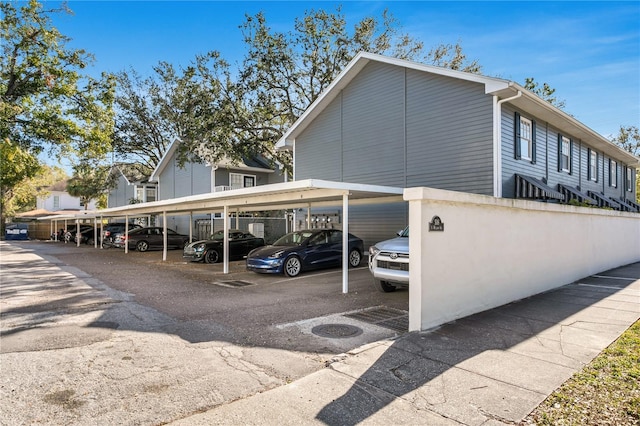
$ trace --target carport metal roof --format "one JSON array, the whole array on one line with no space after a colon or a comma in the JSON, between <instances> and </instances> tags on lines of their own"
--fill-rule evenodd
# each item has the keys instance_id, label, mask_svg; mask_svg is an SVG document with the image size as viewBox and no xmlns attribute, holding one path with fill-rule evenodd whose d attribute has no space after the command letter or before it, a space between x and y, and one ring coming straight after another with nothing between
<instances>
[{"instance_id":1,"label":"carport metal roof","mask_svg":"<svg viewBox=\"0 0 640 426\"><path fill-rule=\"evenodd\" d=\"M348 223L348 205L377 204L391 202L403 202L403 188L308 179L299 181L287 182L190 196L153 202L116 207L95 211L87 211L80 214L40 218L40 220L91 219L117 217L132 217L163 213L163 225L166 229L166 215L190 214L196 212L222 212L226 218L232 209L245 212L290 209L304 207L316 207L342 205L343 209L342 227L343 231L343 247L347 247ZM348 292L348 251L343 249L343 293ZM228 273L228 223L225 219L224 224L224 272ZM166 242L163 252L163 260L166 260L167 251Z\"/></svg>"}]
</instances>

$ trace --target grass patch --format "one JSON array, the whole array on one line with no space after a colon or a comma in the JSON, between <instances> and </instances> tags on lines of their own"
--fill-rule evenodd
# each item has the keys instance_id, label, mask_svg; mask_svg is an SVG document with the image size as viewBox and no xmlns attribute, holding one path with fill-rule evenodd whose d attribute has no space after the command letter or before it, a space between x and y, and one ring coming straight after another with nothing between
<instances>
[{"instance_id":1,"label":"grass patch","mask_svg":"<svg viewBox=\"0 0 640 426\"><path fill-rule=\"evenodd\" d=\"M581 371L577 373L554 392L525 419L521 424L557 425L640 425L640 321L637 321L614 342Z\"/></svg>"}]
</instances>

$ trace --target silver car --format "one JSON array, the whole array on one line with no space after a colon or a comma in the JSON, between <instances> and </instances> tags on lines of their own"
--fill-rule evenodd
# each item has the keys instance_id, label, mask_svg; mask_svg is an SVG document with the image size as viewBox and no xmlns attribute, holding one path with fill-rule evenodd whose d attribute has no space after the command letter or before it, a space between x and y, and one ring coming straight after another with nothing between
<instances>
[{"instance_id":1,"label":"silver car","mask_svg":"<svg viewBox=\"0 0 640 426\"><path fill-rule=\"evenodd\" d=\"M377 243L369 248L369 268L374 278L374 283L377 289L384 292L392 292L396 290L397 286L407 286L409 283L409 226L402 231L397 232L398 237Z\"/></svg>"}]
</instances>

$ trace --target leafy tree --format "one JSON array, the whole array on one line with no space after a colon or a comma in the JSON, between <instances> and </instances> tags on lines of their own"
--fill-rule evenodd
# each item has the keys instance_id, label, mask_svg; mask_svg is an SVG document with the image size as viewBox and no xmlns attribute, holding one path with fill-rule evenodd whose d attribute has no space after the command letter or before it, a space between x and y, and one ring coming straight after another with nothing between
<instances>
[{"instance_id":1,"label":"leafy tree","mask_svg":"<svg viewBox=\"0 0 640 426\"><path fill-rule=\"evenodd\" d=\"M618 135L610 137L611 141L618 146L636 156L640 156L640 132L638 126L621 126ZM636 169L636 202L640 203L640 169Z\"/></svg>"},{"instance_id":2,"label":"leafy tree","mask_svg":"<svg viewBox=\"0 0 640 426\"><path fill-rule=\"evenodd\" d=\"M625 150L636 156L640 156L640 134L638 126L620 126L620 129L618 135L610 138L612 142L620 147Z\"/></svg>"},{"instance_id":3,"label":"leafy tree","mask_svg":"<svg viewBox=\"0 0 640 426\"><path fill-rule=\"evenodd\" d=\"M13 209L5 211L5 209L13 205L12 200L16 194L15 191L16 186L22 181L36 176L41 169L38 159L24 149L5 138L0 140L0 225L4 228L5 216L13 214Z\"/></svg>"},{"instance_id":4,"label":"leafy tree","mask_svg":"<svg viewBox=\"0 0 640 426\"><path fill-rule=\"evenodd\" d=\"M14 216L15 214L32 210L37 209L37 198L47 198L49 194L48 188L58 182L68 179L66 173L62 168L55 166L42 165L39 172L31 178L24 179L13 188L13 197L7 202L5 212L8 217Z\"/></svg>"},{"instance_id":5,"label":"leafy tree","mask_svg":"<svg viewBox=\"0 0 640 426\"><path fill-rule=\"evenodd\" d=\"M244 150L271 153L274 144L284 132L333 81L358 52L363 51L430 63L464 71L479 72L480 68L476 61L468 62L459 44L438 46L425 54L423 43L401 33L398 23L391 13L384 11L381 17L366 17L349 29L344 15L339 8L333 13L322 10L310 10L302 17L295 20L293 31L279 32L270 28L264 15L246 16L246 20L241 27L247 51L237 83L241 91L233 101L242 105L234 108L247 115L237 119L236 128L245 132L238 132L238 143ZM289 162L289 158L279 158L284 162Z\"/></svg>"},{"instance_id":6,"label":"leafy tree","mask_svg":"<svg viewBox=\"0 0 640 426\"><path fill-rule=\"evenodd\" d=\"M537 95L542 99L547 101L556 107L560 109L564 109L565 105L565 100L560 100L554 95L556 90L556 89L550 87L546 82L541 86L531 77L525 78L525 83L524 88L532 92Z\"/></svg>"},{"instance_id":7,"label":"leafy tree","mask_svg":"<svg viewBox=\"0 0 640 426\"><path fill-rule=\"evenodd\" d=\"M66 46L69 39L52 26L50 16L55 13L70 12L65 5L58 9L45 10L41 4L35 0L24 2L0 2L0 11L3 17L0 23L0 35L2 54L0 58L0 138L4 155L20 156L23 161L19 167L10 166L3 160L3 178L2 193L4 199L23 178L33 177L40 168L36 156L47 149L51 156L62 156L71 157L78 152L89 152L103 154L109 151L113 122L112 105L114 84L111 76L105 75L98 81L80 73L92 59L91 55L80 49L71 49Z\"/></svg>"},{"instance_id":8,"label":"leafy tree","mask_svg":"<svg viewBox=\"0 0 640 426\"><path fill-rule=\"evenodd\" d=\"M102 207L106 207L105 191L113 184L109 181L111 168L108 166L97 164L94 161L84 160L73 166L74 173L67 183L67 191L71 196L80 198L81 202L84 206L86 211L90 202L95 199L102 200Z\"/></svg>"},{"instance_id":9,"label":"leafy tree","mask_svg":"<svg viewBox=\"0 0 640 426\"><path fill-rule=\"evenodd\" d=\"M357 53L363 51L422 61L469 72L479 72L480 68L476 61L467 61L460 44L439 46L426 53L422 43L401 32L395 19L387 10L380 17L368 16L350 27L339 7L335 12L312 10L295 20L292 31L280 32L271 30L264 15L246 16L241 28L247 50L243 62L234 70L216 51L197 56L191 66L178 71L166 63L159 63L152 78L141 79L132 72L119 74L115 147L119 158L143 162L153 169L173 140L180 139L179 161L193 160L214 163L223 156L234 161L255 154L263 154L289 166L291 159L288 153L273 153L273 146L286 130L331 83Z\"/></svg>"}]
</instances>

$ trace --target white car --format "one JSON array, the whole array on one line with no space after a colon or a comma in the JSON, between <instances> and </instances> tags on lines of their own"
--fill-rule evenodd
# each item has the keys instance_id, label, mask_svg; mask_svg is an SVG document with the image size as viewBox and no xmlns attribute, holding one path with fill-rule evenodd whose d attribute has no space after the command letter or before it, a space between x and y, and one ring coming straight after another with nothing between
<instances>
[{"instance_id":1,"label":"white car","mask_svg":"<svg viewBox=\"0 0 640 426\"><path fill-rule=\"evenodd\" d=\"M369 248L369 268L374 278L374 283L377 289L384 292L392 292L396 290L397 286L407 286L409 283L409 226L402 231L397 232L398 237L377 243Z\"/></svg>"}]
</instances>

